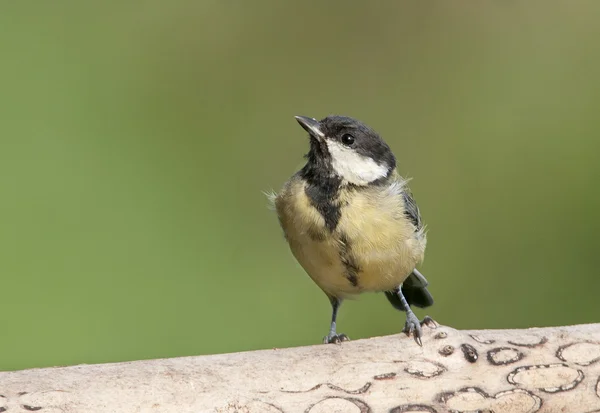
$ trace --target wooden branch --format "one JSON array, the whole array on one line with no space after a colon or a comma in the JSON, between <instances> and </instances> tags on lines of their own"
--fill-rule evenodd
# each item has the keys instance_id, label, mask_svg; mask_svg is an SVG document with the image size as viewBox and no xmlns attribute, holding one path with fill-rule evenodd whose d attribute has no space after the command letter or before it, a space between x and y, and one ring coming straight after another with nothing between
<instances>
[{"instance_id":1,"label":"wooden branch","mask_svg":"<svg viewBox=\"0 0 600 413\"><path fill-rule=\"evenodd\" d=\"M204 412L249 413L303 412L318 413L345 412L487 412L504 413L539 412L600 412L600 324L520 330L458 331L448 327L424 328L423 348L404 335L398 335L353 341L337 345L319 345L307 347L100 365L86 365L0 373L0 412L14 413L31 411L50 412L122 413L145 412L178 413Z\"/></svg>"}]
</instances>

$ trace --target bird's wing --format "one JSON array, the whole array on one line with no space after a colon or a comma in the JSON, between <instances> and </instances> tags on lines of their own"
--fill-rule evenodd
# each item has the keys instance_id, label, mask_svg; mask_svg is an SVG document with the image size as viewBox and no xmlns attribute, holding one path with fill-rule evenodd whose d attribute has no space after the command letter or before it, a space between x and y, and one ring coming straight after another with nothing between
<instances>
[{"instance_id":1,"label":"bird's wing","mask_svg":"<svg viewBox=\"0 0 600 413\"><path fill-rule=\"evenodd\" d=\"M417 231L422 230L423 226L419 209L412 195L412 194L408 188L404 188L401 194L403 198L404 202L404 212L407 217L415 226Z\"/></svg>"},{"instance_id":2,"label":"bird's wing","mask_svg":"<svg viewBox=\"0 0 600 413\"><path fill-rule=\"evenodd\" d=\"M409 188L405 187L401 194L404 201L404 215L412 222L415 227L415 232L423 230L423 224L418 206L412 195ZM425 288L428 284L428 282L424 276L415 268L402 285L407 288Z\"/></svg>"},{"instance_id":3,"label":"bird's wing","mask_svg":"<svg viewBox=\"0 0 600 413\"><path fill-rule=\"evenodd\" d=\"M416 269L415 268L412 272L403 283L403 287L404 286L408 288L425 288L428 284L428 282L426 278Z\"/></svg>"}]
</instances>

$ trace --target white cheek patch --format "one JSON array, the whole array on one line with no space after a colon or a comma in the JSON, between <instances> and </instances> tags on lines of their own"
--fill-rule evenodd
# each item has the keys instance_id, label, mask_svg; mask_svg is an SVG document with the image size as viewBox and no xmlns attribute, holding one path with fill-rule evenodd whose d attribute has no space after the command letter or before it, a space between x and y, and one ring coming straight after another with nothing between
<instances>
[{"instance_id":1,"label":"white cheek patch","mask_svg":"<svg viewBox=\"0 0 600 413\"><path fill-rule=\"evenodd\" d=\"M389 168L387 165L381 165L376 163L373 159L361 155L354 150L345 146L338 142L331 140L327 140L328 149L332 159L332 166L337 175L348 182L357 185L366 185L376 180L384 177L388 174Z\"/></svg>"}]
</instances>

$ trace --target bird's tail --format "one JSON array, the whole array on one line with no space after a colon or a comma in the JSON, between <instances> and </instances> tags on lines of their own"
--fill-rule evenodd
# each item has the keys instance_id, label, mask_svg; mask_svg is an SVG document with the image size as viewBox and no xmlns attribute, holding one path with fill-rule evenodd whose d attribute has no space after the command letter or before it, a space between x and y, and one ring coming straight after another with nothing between
<instances>
[{"instance_id":1,"label":"bird's tail","mask_svg":"<svg viewBox=\"0 0 600 413\"><path fill-rule=\"evenodd\" d=\"M427 289L428 282L425 278L419 271L415 269L404 282L401 287L401 291L406 300L409 305L421 308L425 308L433 305L434 301L432 296ZM394 308L404 312L404 309L397 294L392 291L385 292L386 296Z\"/></svg>"},{"instance_id":2,"label":"bird's tail","mask_svg":"<svg viewBox=\"0 0 600 413\"><path fill-rule=\"evenodd\" d=\"M421 308L425 308L433 305L434 301L432 296L429 292L426 287L418 287L416 288L406 287L402 286L402 292L409 305L414 306Z\"/></svg>"}]
</instances>

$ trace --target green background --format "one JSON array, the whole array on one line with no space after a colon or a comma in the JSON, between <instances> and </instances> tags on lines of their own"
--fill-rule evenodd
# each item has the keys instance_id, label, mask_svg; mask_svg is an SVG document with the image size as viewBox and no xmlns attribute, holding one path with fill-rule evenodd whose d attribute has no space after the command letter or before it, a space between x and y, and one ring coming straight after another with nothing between
<instances>
[{"instance_id":1,"label":"green background","mask_svg":"<svg viewBox=\"0 0 600 413\"><path fill-rule=\"evenodd\" d=\"M0 370L204 354L314 344L328 331L330 303L294 260L262 192L279 188L300 165L307 148L306 133L295 123L294 114L320 118L332 113L355 116L377 129L396 152L400 173L414 177L411 185L429 229L429 245L422 271L428 278L437 303L426 312L440 322L458 328L506 328L598 322L600 170L600 3L596 1L459 2L307 2L153 1L25 1L3 2L0 11ZM343 305L338 326L352 338L398 333L405 319L379 294L368 294Z\"/></svg>"}]
</instances>

